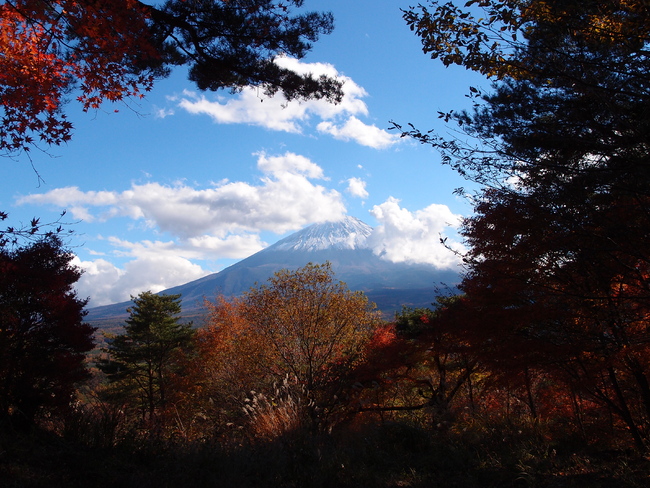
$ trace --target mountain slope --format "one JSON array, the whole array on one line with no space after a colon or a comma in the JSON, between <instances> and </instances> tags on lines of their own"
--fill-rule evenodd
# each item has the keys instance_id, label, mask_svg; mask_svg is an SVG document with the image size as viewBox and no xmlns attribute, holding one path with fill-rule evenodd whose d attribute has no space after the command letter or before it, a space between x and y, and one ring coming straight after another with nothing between
<instances>
[{"instance_id":1,"label":"mountain slope","mask_svg":"<svg viewBox=\"0 0 650 488\"><path fill-rule=\"evenodd\" d=\"M442 283L452 286L458 282L458 275L455 271L434 269L431 265L394 263L381 259L368 248L366 240L372 231L371 227L359 220L348 216L342 222L314 224L283 239L263 250L219 272L182 285L165 290L161 294L182 294L184 315L200 315L205 297L209 299L219 294L230 296L241 295L257 283L262 284L279 269L296 269L310 263L331 263L336 279L345 282L350 289L364 291L371 301L375 302L379 309L389 314L400 309L402 305L415 306L427 306L434 300L436 288ZM109 319L118 320L127 317L126 310L130 302L122 303L89 309L87 321L101 327L100 321Z\"/></svg>"}]
</instances>

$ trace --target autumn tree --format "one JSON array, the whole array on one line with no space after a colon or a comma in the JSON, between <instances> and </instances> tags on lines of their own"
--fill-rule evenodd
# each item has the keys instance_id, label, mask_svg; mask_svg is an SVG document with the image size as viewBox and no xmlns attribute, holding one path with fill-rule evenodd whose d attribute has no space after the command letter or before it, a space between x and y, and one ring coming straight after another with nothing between
<instances>
[{"instance_id":1,"label":"autumn tree","mask_svg":"<svg viewBox=\"0 0 650 488\"><path fill-rule=\"evenodd\" d=\"M475 215L465 220L462 231L470 247L462 290L466 295L465 304L476 318L459 324L494 367L542 368L590 395L620 418L639 448L645 444L650 426L650 392L646 331L648 303L649 217L648 131L650 63L647 47L650 24L650 12L644 2L514 1L468 1L465 7L434 2L405 12L405 19L422 40L424 51L448 65L457 64L496 80L491 94L471 89L476 105L471 112L439 114L458 123L469 138L448 139L412 128L403 132L442 150L444 161L485 188L475 197Z\"/></svg>"},{"instance_id":2,"label":"autumn tree","mask_svg":"<svg viewBox=\"0 0 650 488\"><path fill-rule=\"evenodd\" d=\"M83 322L86 301L78 297L73 287L81 275L81 271L71 263L73 255L63 248L62 242L54 235L16 248L0 247L0 420L12 417L21 421L31 422L39 414L65 409L74 398L76 384L88 378L89 374L86 368L85 354L94 347L93 328Z\"/></svg>"},{"instance_id":3,"label":"autumn tree","mask_svg":"<svg viewBox=\"0 0 650 488\"><path fill-rule=\"evenodd\" d=\"M252 382L248 388L263 388L269 394L273 383L282 384L287 377L296 381L296 394L300 396L314 425L325 423L328 416L344 401L343 392L349 385L349 374L361 359L366 346L380 322L377 314L363 293L350 291L344 283L335 281L331 267L329 263L321 265L311 264L294 271L284 270L278 272L265 284L253 288L239 299L232 302L218 301L212 310L212 319L208 326L199 336L199 342L204 341L205 350L223 350L214 366L222 381L234 382L233 367Z\"/></svg>"},{"instance_id":4,"label":"autumn tree","mask_svg":"<svg viewBox=\"0 0 650 488\"><path fill-rule=\"evenodd\" d=\"M130 315L126 322L124 333L119 335L107 334L108 344L106 351L109 357L100 364L101 369L108 374L109 380L114 384L113 391L128 398L134 397L144 419L152 422L158 419L160 411L166 406L170 377L176 368L175 354L190 344L194 331L191 324L179 323L181 310L180 295L157 295L148 291L132 298L134 305L127 310Z\"/></svg>"},{"instance_id":5,"label":"autumn tree","mask_svg":"<svg viewBox=\"0 0 650 488\"><path fill-rule=\"evenodd\" d=\"M408 360L413 362L420 371L419 376L412 376L420 394L426 401L423 405L433 408L434 414L446 418L451 418L451 404L467 385L471 404L472 389L471 378L477 366L475 355L471 354L464 342L460 342L455 332L455 323L446 319L448 310L457 307L460 299L454 296L450 297L439 296L433 309L405 308L396 317L395 325L398 336L415 344L414 353Z\"/></svg>"},{"instance_id":6,"label":"autumn tree","mask_svg":"<svg viewBox=\"0 0 650 488\"><path fill-rule=\"evenodd\" d=\"M172 377L174 406L181 423L182 435L187 438L222 437L244 422L244 400L249 395L251 390L260 390L270 386L264 373L253 359L265 350L266 344L259 344L251 334L251 324L241 312L241 299L234 297L217 296L214 300L206 300L206 326L197 329L193 342L194 354L181 357L183 374Z\"/></svg>"},{"instance_id":7,"label":"autumn tree","mask_svg":"<svg viewBox=\"0 0 650 488\"><path fill-rule=\"evenodd\" d=\"M202 90L228 88L235 90L251 85L260 87L263 93L270 94L280 91L288 98L325 98L335 102L341 98L341 84L333 79L294 72L275 62L278 56L303 57L321 34L327 34L334 28L331 13L292 12L302 6L303 0L272 1L268 0L169 0L165 2L148 2L136 0L99 1L95 0L13 0L0 3L0 94L0 152L9 153L42 145L58 145L71 139L72 127L62 110L66 95L73 89L84 111L96 109L105 101L116 102L139 98L152 88L155 79L167 75L172 67L183 65L189 67L189 78Z\"/></svg>"},{"instance_id":8,"label":"autumn tree","mask_svg":"<svg viewBox=\"0 0 650 488\"><path fill-rule=\"evenodd\" d=\"M363 388L356 388L354 400L360 412L380 413L384 415L400 416L406 414L415 414L442 428L447 428L455 418L460 398L464 396L468 400L462 405L471 407L473 394L472 374L477 370L477 362L464 343L457 339L454 321L447 320L447 310L456 306L459 301L457 297L439 296L433 308L415 308L405 307L395 315L395 321L380 328L369 343L363 362L355 369L354 377Z\"/></svg>"}]
</instances>

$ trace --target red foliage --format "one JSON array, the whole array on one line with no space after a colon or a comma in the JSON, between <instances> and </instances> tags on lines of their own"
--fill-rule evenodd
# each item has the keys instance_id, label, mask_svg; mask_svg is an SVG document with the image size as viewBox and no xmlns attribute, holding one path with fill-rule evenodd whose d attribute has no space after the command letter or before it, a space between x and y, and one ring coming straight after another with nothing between
<instances>
[{"instance_id":1,"label":"red foliage","mask_svg":"<svg viewBox=\"0 0 650 488\"><path fill-rule=\"evenodd\" d=\"M54 409L67 406L75 390L75 384L89 376L85 366L85 353L94 348L93 328L83 322L85 301L78 298L73 288L80 275L79 270L70 264L72 255L62 250L60 242L53 237L10 252L4 249L0 251L0 417L12 415L29 420L41 409Z\"/></svg>"},{"instance_id":2,"label":"red foliage","mask_svg":"<svg viewBox=\"0 0 650 488\"><path fill-rule=\"evenodd\" d=\"M602 205L596 212L585 204L563 207L541 206L535 199L492 190L477 207L478 214L467 221L464 231L473 247L469 257L470 269L461 286L465 294L460 307L450 312L450 319L457 324L455 335L469 347L498 384L522 388L533 413L539 415L540 391L534 385L539 377L551 383L556 391L556 403L570 400L569 390L585 396L618 417L631 433L637 446L643 445L650 423L650 352L647 333L650 308L650 283L647 270L650 259L644 246L648 224L645 200L621 197Z\"/></svg>"},{"instance_id":3,"label":"red foliage","mask_svg":"<svg viewBox=\"0 0 650 488\"><path fill-rule=\"evenodd\" d=\"M38 0L17 0L0 5L0 87L3 112L0 124L0 151L29 150L29 146L37 143L29 133L35 134L45 144L59 144L71 138L72 125L60 111L64 96L77 81L81 92L77 98L82 104L84 110L99 108L103 100L119 101L129 97L138 97L151 88L153 77L136 72L133 68L143 59L155 57L156 53L148 41L145 10L136 0L86 1L60 0L45 2Z\"/></svg>"},{"instance_id":4,"label":"red foliage","mask_svg":"<svg viewBox=\"0 0 650 488\"><path fill-rule=\"evenodd\" d=\"M301 74L279 66L274 60L280 54L302 59L320 33L329 33L333 27L332 15L307 12L290 15L288 5L301 8L302 0L289 0L285 2L215 0L207 2L186 2L179 0L146 3L138 0L11 0L0 4L0 152L28 151L31 146L59 144L70 140L72 126L62 112L63 97L74 88L84 111L99 108L104 101L113 102L142 97L144 92L151 89L154 79L168 74L171 66L188 65L188 77L202 90L240 89L246 86L260 86L268 96L281 90L287 98L325 98L332 101L341 101L341 82L332 78Z\"/></svg>"}]
</instances>

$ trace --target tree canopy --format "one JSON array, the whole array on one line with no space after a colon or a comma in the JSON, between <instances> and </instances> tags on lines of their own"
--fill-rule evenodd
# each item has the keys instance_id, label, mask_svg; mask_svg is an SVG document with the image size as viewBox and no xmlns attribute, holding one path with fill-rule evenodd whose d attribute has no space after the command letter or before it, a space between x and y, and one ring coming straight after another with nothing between
<instances>
[{"instance_id":1,"label":"tree canopy","mask_svg":"<svg viewBox=\"0 0 650 488\"><path fill-rule=\"evenodd\" d=\"M650 12L642 1L485 1L468 1L464 10L450 3L412 9L404 14L407 21L422 40L424 50L448 65L459 64L496 80L489 94L472 87L473 111L441 114L459 125L471 139L448 139L414 129L403 132L442 150L444 161L484 187L475 198L475 214L464 221L462 232L471 248L465 257L467 269L462 285L464 310L454 307L459 332L495 369L527 372L531 367L554 373L555 379L589 394L621 418L639 447L646 443L650 416L650 390L648 383L647 321L650 260L648 204L649 172L650 57L648 51Z\"/></svg>"},{"instance_id":2,"label":"tree canopy","mask_svg":"<svg viewBox=\"0 0 650 488\"><path fill-rule=\"evenodd\" d=\"M277 368L280 375L290 373L294 375L311 390L318 389L321 384L332 380L333 368L343 367L357 358L362 349L361 345L370 337L378 318L363 293L350 291L344 283L335 281L330 264L320 265L311 264L295 271L283 270L276 273L267 284L252 289L245 295L243 313L254 326L255 333L270 346L270 366L272 370Z\"/></svg>"},{"instance_id":3,"label":"tree canopy","mask_svg":"<svg viewBox=\"0 0 650 488\"><path fill-rule=\"evenodd\" d=\"M89 377L85 362L85 354L94 347L93 329L90 325L83 323L85 300L78 298L73 288L81 274L80 270L71 264L73 255L64 249L60 240L51 236L11 250L0 246L0 418L12 417L27 421L33 420L39 413L67 407L74 397L76 383Z\"/></svg>"},{"instance_id":4,"label":"tree canopy","mask_svg":"<svg viewBox=\"0 0 650 488\"><path fill-rule=\"evenodd\" d=\"M287 98L326 98L335 102L341 98L340 82L329 78L297 73L280 66L274 60L281 55L303 58L321 34L328 34L333 28L332 14L300 11L303 0L272 1L268 0L168 0L164 2L148 2L136 0L118 0L107 2L95 0L11 0L0 3L0 96L0 151L9 153L40 145L56 145L70 140L73 127L62 111L66 95L76 88L78 92L77 99L85 110L98 109L103 101L115 102L141 97L152 88L155 79L167 75L173 66L187 65L190 79L202 90L228 88L236 90L250 85L259 86L269 95L281 90Z\"/></svg>"},{"instance_id":5,"label":"tree canopy","mask_svg":"<svg viewBox=\"0 0 650 488\"><path fill-rule=\"evenodd\" d=\"M351 386L350 375L354 369L364 358L367 346L380 323L378 315L363 293L350 291L344 283L335 280L329 263L321 265L311 263L300 269L279 271L265 284L253 288L242 297L234 300L221 299L211 305L211 318L206 329L202 330L198 335L199 349L206 359L202 361L205 373L211 376L209 382L223 391L215 391L213 397L222 396L228 386L237 395L251 389L268 393L273 390L272 384L281 384L288 378L293 379L305 406L310 404L309 415L315 424L324 423L327 417L343 400L342 391Z\"/></svg>"},{"instance_id":6,"label":"tree canopy","mask_svg":"<svg viewBox=\"0 0 650 488\"><path fill-rule=\"evenodd\" d=\"M135 398L135 403L142 413L143 418L153 421L166 404L170 379L175 367L175 353L188 346L194 333L191 324L183 324L179 323L181 310L180 295L157 295L147 291L132 298L134 305L127 310L130 315L126 322L124 333L119 335L108 335L109 344L107 350L110 357L99 365L108 375L110 381L116 384L115 390L127 397Z\"/></svg>"}]
</instances>

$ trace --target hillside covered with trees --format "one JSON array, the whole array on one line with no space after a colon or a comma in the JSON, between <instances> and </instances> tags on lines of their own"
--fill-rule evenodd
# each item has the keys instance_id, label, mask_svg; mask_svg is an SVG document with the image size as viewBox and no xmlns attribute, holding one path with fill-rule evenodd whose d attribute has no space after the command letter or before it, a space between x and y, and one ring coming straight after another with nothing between
<instances>
[{"instance_id":1,"label":"hillside covered with trees","mask_svg":"<svg viewBox=\"0 0 650 488\"><path fill-rule=\"evenodd\" d=\"M650 237L648 162L650 147L650 59L648 55L650 12L643 1L511 0L470 0L466 4L433 2L404 11L404 18L434 60L479 72L494 82L489 94L470 87L474 110L438 114L459 130L455 139L396 121L395 130L442 151L444 162L482 188L473 198L475 214L463 221L465 272L458 296L433 297L431 308L402 310L391 322L382 321L368 298L336 280L329 265L309 265L294 271L282 271L239 298L216 297L209 301L210 317L201 329L179 323L179 297L143 293L134 298L123 331L107 336L104 348L93 351L92 329L83 323L85 301L72 291L79 274L57 232L43 232L35 220L30 228L3 230L0 255L0 478L11 486L55 487L164 486L426 487L430 486L643 487L650 483ZM130 65L127 78L173 63L191 63L198 84L206 84L202 41L220 34L198 29L230 8L264 23L272 17L274 29L288 22L309 38L328 27L327 18L311 17L292 23L281 3L227 2L170 2L137 25L152 32L143 62ZM0 20L18 27L3 31L0 43L32 47L42 28L81 6L99 8L94 2L20 2L0 4ZM14 129L2 136L5 150L18 149L29 142ZM259 76L256 81L291 92L291 86ZM330 96L304 80L307 96ZM129 15L140 15L141 2L124 2ZM75 28L73 42L96 35ZM117 35L132 49L141 40ZM192 8L211 4L223 8L196 12ZM170 57L151 58L153 46ZM237 77L229 85L236 87L249 80ZM4 117L4 128L21 122ZM28 5L38 16L24 15ZM33 49L21 53L32 60ZM6 114L12 109L2 96Z\"/></svg>"}]
</instances>

